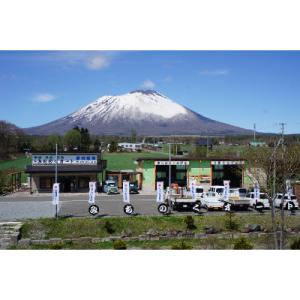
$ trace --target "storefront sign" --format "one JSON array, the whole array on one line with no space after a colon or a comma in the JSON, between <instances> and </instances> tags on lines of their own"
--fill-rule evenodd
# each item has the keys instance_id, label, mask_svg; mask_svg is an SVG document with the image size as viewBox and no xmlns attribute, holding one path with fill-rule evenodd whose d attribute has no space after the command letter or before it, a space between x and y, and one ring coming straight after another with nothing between
<instances>
[{"instance_id":1,"label":"storefront sign","mask_svg":"<svg viewBox=\"0 0 300 300\"><path fill-rule=\"evenodd\" d=\"M189 165L189 161L170 161L172 162L166 161L155 161L155 165L165 165L169 166L170 164L172 165L185 166Z\"/></svg>"},{"instance_id":2,"label":"storefront sign","mask_svg":"<svg viewBox=\"0 0 300 300\"><path fill-rule=\"evenodd\" d=\"M89 201L88 199L89 204L95 204L96 188L96 182L89 182Z\"/></svg>"},{"instance_id":3,"label":"storefront sign","mask_svg":"<svg viewBox=\"0 0 300 300\"><path fill-rule=\"evenodd\" d=\"M160 203L164 202L164 182L157 182L157 202Z\"/></svg>"},{"instance_id":4,"label":"storefront sign","mask_svg":"<svg viewBox=\"0 0 300 300\"><path fill-rule=\"evenodd\" d=\"M245 161L211 161L211 164L214 165L244 165L245 163Z\"/></svg>"},{"instance_id":5,"label":"storefront sign","mask_svg":"<svg viewBox=\"0 0 300 300\"><path fill-rule=\"evenodd\" d=\"M291 200L291 198L293 194L293 190L291 185L291 181L290 180L286 180L286 188L288 199L289 200Z\"/></svg>"},{"instance_id":6,"label":"storefront sign","mask_svg":"<svg viewBox=\"0 0 300 300\"><path fill-rule=\"evenodd\" d=\"M230 181L224 181L224 188L223 197L224 201L228 201L229 200L230 192Z\"/></svg>"},{"instance_id":7,"label":"storefront sign","mask_svg":"<svg viewBox=\"0 0 300 300\"><path fill-rule=\"evenodd\" d=\"M129 181L123 181L123 202L128 203L130 203L130 194Z\"/></svg>"},{"instance_id":8,"label":"storefront sign","mask_svg":"<svg viewBox=\"0 0 300 300\"><path fill-rule=\"evenodd\" d=\"M59 183L55 183L53 184L52 197L52 204L54 205L58 205L59 203L59 195L60 191L59 187Z\"/></svg>"},{"instance_id":9,"label":"storefront sign","mask_svg":"<svg viewBox=\"0 0 300 300\"><path fill-rule=\"evenodd\" d=\"M86 154L88 155L58 155L57 158L57 164L60 165L97 165L97 156L95 155L90 155ZM43 155L33 155L32 158L32 165L55 165L56 163L56 155L54 154L47 154Z\"/></svg>"}]
</instances>

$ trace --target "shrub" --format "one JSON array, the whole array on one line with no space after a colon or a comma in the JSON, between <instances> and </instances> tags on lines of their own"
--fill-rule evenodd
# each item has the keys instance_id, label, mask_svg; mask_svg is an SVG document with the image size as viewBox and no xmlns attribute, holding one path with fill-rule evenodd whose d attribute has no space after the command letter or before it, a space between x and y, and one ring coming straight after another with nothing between
<instances>
[{"instance_id":1,"label":"shrub","mask_svg":"<svg viewBox=\"0 0 300 300\"><path fill-rule=\"evenodd\" d=\"M104 227L108 234L112 234L115 233L115 229L114 229L112 224L111 222L107 220L104 225Z\"/></svg>"},{"instance_id":2,"label":"shrub","mask_svg":"<svg viewBox=\"0 0 300 300\"><path fill-rule=\"evenodd\" d=\"M300 239L297 239L293 241L290 247L292 250L300 250Z\"/></svg>"},{"instance_id":3,"label":"shrub","mask_svg":"<svg viewBox=\"0 0 300 300\"><path fill-rule=\"evenodd\" d=\"M194 223L194 220L192 216L186 216L184 220L184 221L186 225L187 230L195 230L197 228Z\"/></svg>"},{"instance_id":4,"label":"shrub","mask_svg":"<svg viewBox=\"0 0 300 300\"><path fill-rule=\"evenodd\" d=\"M127 247L126 243L122 240L117 240L113 242L113 248L116 250L126 250L127 248Z\"/></svg>"},{"instance_id":5,"label":"shrub","mask_svg":"<svg viewBox=\"0 0 300 300\"><path fill-rule=\"evenodd\" d=\"M253 245L246 240L246 239L242 237L242 238L239 239L235 241L234 246L234 250L249 250L253 249Z\"/></svg>"},{"instance_id":6,"label":"shrub","mask_svg":"<svg viewBox=\"0 0 300 300\"><path fill-rule=\"evenodd\" d=\"M180 241L182 242L177 243L172 246L172 250L189 250L193 248L192 246L187 243L183 241Z\"/></svg>"}]
</instances>

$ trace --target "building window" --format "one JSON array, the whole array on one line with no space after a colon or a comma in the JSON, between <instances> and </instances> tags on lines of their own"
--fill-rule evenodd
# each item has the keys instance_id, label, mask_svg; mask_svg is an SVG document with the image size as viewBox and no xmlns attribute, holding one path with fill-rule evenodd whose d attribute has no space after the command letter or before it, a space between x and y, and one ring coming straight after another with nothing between
<instances>
[{"instance_id":1,"label":"building window","mask_svg":"<svg viewBox=\"0 0 300 300\"><path fill-rule=\"evenodd\" d=\"M40 177L40 189L51 189L53 184L53 179L50 177Z\"/></svg>"},{"instance_id":2,"label":"building window","mask_svg":"<svg viewBox=\"0 0 300 300\"><path fill-rule=\"evenodd\" d=\"M90 178L88 177L80 177L78 181L79 189L82 189L89 188L89 184Z\"/></svg>"}]
</instances>

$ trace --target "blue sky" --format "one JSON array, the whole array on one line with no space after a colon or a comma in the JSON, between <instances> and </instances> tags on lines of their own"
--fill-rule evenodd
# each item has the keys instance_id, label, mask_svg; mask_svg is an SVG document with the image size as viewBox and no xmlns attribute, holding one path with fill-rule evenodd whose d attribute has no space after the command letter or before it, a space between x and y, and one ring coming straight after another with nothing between
<instances>
[{"instance_id":1,"label":"blue sky","mask_svg":"<svg viewBox=\"0 0 300 300\"><path fill-rule=\"evenodd\" d=\"M279 132L279 122L287 122L287 133L300 133L300 121L298 117L300 109L300 52L274 51L267 52L233 51L111 51L0 51L0 118L16 124L21 127L27 127L39 125L67 115L103 95L116 95L143 88L154 89L181 104L207 117L246 128L252 128L255 122L259 131L266 132Z\"/></svg>"}]
</instances>

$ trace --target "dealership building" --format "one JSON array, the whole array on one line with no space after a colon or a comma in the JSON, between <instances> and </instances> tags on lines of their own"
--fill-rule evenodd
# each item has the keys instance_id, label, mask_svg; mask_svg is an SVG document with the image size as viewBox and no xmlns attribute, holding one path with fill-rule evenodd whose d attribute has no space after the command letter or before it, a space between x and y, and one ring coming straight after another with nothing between
<instances>
[{"instance_id":1,"label":"dealership building","mask_svg":"<svg viewBox=\"0 0 300 300\"><path fill-rule=\"evenodd\" d=\"M230 180L230 186L235 188L242 187L248 187L253 184L249 173L246 166L247 164L245 159L239 158L200 158L198 159L190 157L172 157L171 161L167 158L152 158L147 157L137 159L138 166L136 171L142 173L142 190L150 192L155 190L157 181L163 181L166 188L168 186L169 178L169 166L171 163L171 182L177 184L182 187L188 187L191 180L195 179L197 184L207 188L212 185L223 185L223 180Z\"/></svg>"},{"instance_id":2,"label":"dealership building","mask_svg":"<svg viewBox=\"0 0 300 300\"><path fill-rule=\"evenodd\" d=\"M58 181L60 184L60 192L87 192L89 188L89 181L99 182L103 176L103 172L106 167L106 161L100 159L99 154L95 153L58 153L57 168ZM41 192L50 192L55 181L55 176L56 154L50 153L37 153L32 155L32 164L26 167L25 172L29 175L30 187L30 193Z\"/></svg>"}]
</instances>

